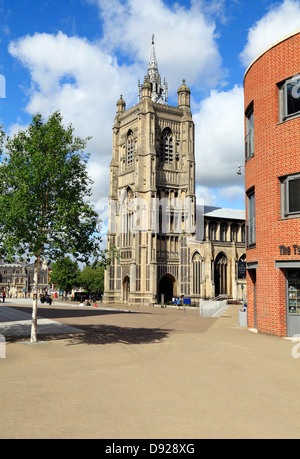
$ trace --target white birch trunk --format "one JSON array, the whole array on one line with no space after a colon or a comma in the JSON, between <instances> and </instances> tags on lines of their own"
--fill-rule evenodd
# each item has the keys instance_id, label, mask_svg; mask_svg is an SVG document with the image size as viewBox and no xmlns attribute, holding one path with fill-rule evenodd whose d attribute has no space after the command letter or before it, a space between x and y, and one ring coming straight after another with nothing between
<instances>
[{"instance_id":1,"label":"white birch trunk","mask_svg":"<svg viewBox=\"0 0 300 459\"><path fill-rule=\"evenodd\" d=\"M40 257L38 256L35 261L34 269L33 290L33 303L32 314L31 335L31 340L30 338L31 343L36 343L37 341L37 320L38 298L38 282L40 267Z\"/></svg>"}]
</instances>

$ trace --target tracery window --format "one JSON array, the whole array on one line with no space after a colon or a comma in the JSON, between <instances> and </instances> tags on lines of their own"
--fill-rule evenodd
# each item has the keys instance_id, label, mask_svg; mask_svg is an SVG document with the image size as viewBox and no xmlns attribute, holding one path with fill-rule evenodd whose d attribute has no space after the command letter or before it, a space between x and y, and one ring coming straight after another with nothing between
<instances>
[{"instance_id":1,"label":"tracery window","mask_svg":"<svg viewBox=\"0 0 300 459\"><path fill-rule=\"evenodd\" d=\"M239 258L238 263L238 279L246 279L246 255L244 254Z\"/></svg>"},{"instance_id":2,"label":"tracery window","mask_svg":"<svg viewBox=\"0 0 300 459\"><path fill-rule=\"evenodd\" d=\"M134 140L133 133L130 129L128 132L127 139L127 166L131 166L133 164L134 156Z\"/></svg>"},{"instance_id":3,"label":"tracery window","mask_svg":"<svg viewBox=\"0 0 300 459\"><path fill-rule=\"evenodd\" d=\"M121 244L122 247L129 247L132 245L132 241L133 215L133 211L131 203L134 197L132 190L128 187L123 197L124 199L120 209L120 222Z\"/></svg>"},{"instance_id":4,"label":"tracery window","mask_svg":"<svg viewBox=\"0 0 300 459\"><path fill-rule=\"evenodd\" d=\"M196 294L200 294L201 280L202 260L201 256L197 251L193 256L192 260L193 272L193 293Z\"/></svg>"},{"instance_id":5,"label":"tracery window","mask_svg":"<svg viewBox=\"0 0 300 459\"><path fill-rule=\"evenodd\" d=\"M161 136L160 141L160 158L161 162L168 163L173 163L174 152L173 149L173 139L172 132L170 128L165 128Z\"/></svg>"}]
</instances>

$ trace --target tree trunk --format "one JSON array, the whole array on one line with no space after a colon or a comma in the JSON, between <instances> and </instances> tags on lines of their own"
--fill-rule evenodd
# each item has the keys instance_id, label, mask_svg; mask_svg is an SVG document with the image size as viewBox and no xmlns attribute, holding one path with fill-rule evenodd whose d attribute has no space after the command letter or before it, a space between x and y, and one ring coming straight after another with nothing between
<instances>
[{"instance_id":1,"label":"tree trunk","mask_svg":"<svg viewBox=\"0 0 300 459\"><path fill-rule=\"evenodd\" d=\"M40 267L40 256L38 256L35 261L34 268L33 290L33 302L32 315L31 336L31 340L30 338L31 343L36 343L37 341L37 320L38 298L38 282Z\"/></svg>"}]
</instances>

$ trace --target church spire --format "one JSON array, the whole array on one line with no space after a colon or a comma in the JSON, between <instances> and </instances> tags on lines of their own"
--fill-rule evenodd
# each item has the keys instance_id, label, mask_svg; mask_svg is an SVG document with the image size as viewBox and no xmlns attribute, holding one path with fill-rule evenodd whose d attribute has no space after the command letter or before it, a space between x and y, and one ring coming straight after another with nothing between
<instances>
[{"instance_id":1,"label":"church spire","mask_svg":"<svg viewBox=\"0 0 300 459\"><path fill-rule=\"evenodd\" d=\"M154 41L154 35L152 35L152 43L150 57L148 69L148 77L150 72L154 72L155 74L159 76L155 50Z\"/></svg>"},{"instance_id":2,"label":"church spire","mask_svg":"<svg viewBox=\"0 0 300 459\"><path fill-rule=\"evenodd\" d=\"M161 83L161 78L158 70L158 66L156 57L154 41L154 35L152 35L152 42L149 62L146 79L150 83L151 87L151 97L152 101L158 103L167 104L167 93L168 91L167 84L164 78L163 86ZM139 85L139 101L141 100L140 95L140 82Z\"/></svg>"}]
</instances>

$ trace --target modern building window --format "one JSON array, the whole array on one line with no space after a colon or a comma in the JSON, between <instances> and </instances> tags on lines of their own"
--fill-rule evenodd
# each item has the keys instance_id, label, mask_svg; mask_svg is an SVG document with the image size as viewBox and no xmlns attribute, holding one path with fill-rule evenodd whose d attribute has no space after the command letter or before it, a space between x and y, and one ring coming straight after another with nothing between
<instances>
[{"instance_id":1,"label":"modern building window","mask_svg":"<svg viewBox=\"0 0 300 459\"><path fill-rule=\"evenodd\" d=\"M254 156L254 111L253 102L252 102L247 109L245 113L246 119L246 129L245 150L245 159L246 161L250 159L250 158Z\"/></svg>"},{"instance_id":2,"label":"modern building window","mask_svg":"<svg viewBox=\"0 0 300 459\"><path fill-rule=\"evenodd\" d=\"M172 132L170 128L165 128L161 136L160 141L160 158L161 162L168 163L173 163L173 141Z\"/></svg>"},{"instance_id":3,"label":"modern building window","mask_svg":"<svg viewBox=\"0 0 300 459\"><path fill-rule=\"evenodd\" d=\"M256 236L255 215L255 192L253 188L252 190L247 193L247 222L246 226L247 230L247 239L246 244L247 242L247 247L251 247L255 246L256 242Z\"/></svg>"},{"instance_id":4,"label":"modern building window","mask_svg":"<svg viewBox=\"0 0 300 459\"><path fill-rule=\"evenodd\" d=\"M294 174L296 175L291 175L282 179L282 190L281 194L282 198L282 217L300 217L300 174Z\"/></svg>"},{"instance_id":5,"label":"modern building window","mask_svg":"<svg viewBox=\"0 0 300 459\"><path fill-rule=\"evenodd\" d=\"M281 122L285 120L293 117L300 116L300 73L290 78L283 82L278 85L279 89L279 98L280 102L279 113L279 117Z\"/></svg>"},{"instance_id":6,"label":"modern building window","mask_svg":"<svg viewBox=\"0 0 300 459\"><path fill-rule=\"evenodd\" d=\"M127 166L131 166L133 164L134 156L134 140L133 133L130 129L128 132L127 139Z\"/></svg>"}]
</instances>

